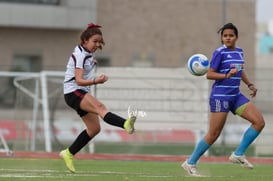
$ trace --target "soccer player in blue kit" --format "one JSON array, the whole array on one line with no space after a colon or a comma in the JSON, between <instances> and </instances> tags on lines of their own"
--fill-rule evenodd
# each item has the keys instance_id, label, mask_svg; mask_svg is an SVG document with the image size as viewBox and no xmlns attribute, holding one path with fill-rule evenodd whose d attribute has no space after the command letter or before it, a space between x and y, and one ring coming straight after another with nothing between
<instances>
[{"instance_id":1,"label":"soccer player in blue kit","mask_svg":"<svg viewBox=\"0 0 273 181\"><path fill-rule=\"evenodd\" d=\"M219 30L221 37L222 46L218 48L214 51L206 77L211 80L215 80L212 88L209 102L210 106L210 120L208 133L199 141L191 155L181 166L190 176L202 176L198 171L196 165L201 156L203 155L218 138L225 124L229 111L245 119L251 123L250 127L245 132L239 145L228 159L233 163L237 163L246 168L252 169L253 165L245 158L244 153L249 146L257 137L265 126L265 122L261 113L249 99L240 92L240 82L243 81L251 91L250 96L255 98L257 91L255 85L250 82L244 69L244 59L243 50L235 45L238 38L238 29L231 23L227 23Z\"/></svg>"},{"instance_id":2,"label":"soccer player in blue kit","mask_svg":"<svg viewBox=\"0 0 273 181\"><path fill-rule=\"evenodd\" d=\"M84 123L86 127L69 147L60 152L60 156L64 161L69 171L73 173L76 171L73 162L73 156L77 153L93 138L100 132L100 122L99 117L109 124L126 130L130 135L135 131L134 124L136 120L138 111L128 109L128 118L125 119L109 111L104 104L100 102L97 98L90 94L90 86L92 86L105 83L108 79L107 75L103 74L96 77L93 71L97 62L94 58L94 54L98 49L102 49L104 42L101 30L100 31L101 26L91 23L90 23L86 29L81 33L80 38L81 42L75 48L67 63L64 82L64 97L67 104L76 111Z\"/></svg>"}]
</instances>

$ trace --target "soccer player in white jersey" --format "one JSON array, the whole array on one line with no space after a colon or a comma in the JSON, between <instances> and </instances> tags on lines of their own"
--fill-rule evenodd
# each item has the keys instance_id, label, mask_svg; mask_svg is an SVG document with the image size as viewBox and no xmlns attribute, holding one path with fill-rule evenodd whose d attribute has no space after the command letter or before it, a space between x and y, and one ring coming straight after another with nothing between
<instances>
[{"instance_id":1,"label":"soccer player in white jersey","mask_svg":"<svg viewBox=\"0 0 273 181\"><path fill-rule=\"evenodd\" d=\"M190 157L180 166L191 176L201 176L198 172L196 166L197 163L200 158L218 138L224 126L229 111L245 119L251 123L250 127L245 132L239 145L229 158L232 163L236 163L246 168L252 169L253 165L246 160L244 153L249 146L256 138L264 128L265 124L262 114L260 112L250 100L240 92L240 82L243 81L251 91L250 97L255 97L257 92L256 87L249 80L244 69L244 63L243 50L235 45L238 38L238 30L231 22L223 26L217 33L221 32L221 41L223 45L215 50L211 59L210 68L207 73L207 79L214 80L215 81L212 87L210 98L210 112L211 110L209 128L208 132L203 139L200 140Z\"/></svg>"},{"instance_id":2,"label":"soccer player in white jersey","mask_svg":"<svg viewBox=\"0 0 273 181\"><path fill-rule=\"evenodd\" d=\"M137 115L137 110L128 111L129 118L125 119L109 111L106 106L89 93L90 91L90 86L92 86L105 83L108 79L107 75L102 74L96 77L92 75L94 71L91 71L95 68L96 62L94 58L94 54L97 49L102 49L104 42L101 30L100 31L101 26L91 23L82 33L80 37L81 43L75 47L74 51L68 61L65 74L64 85L64 97L67 104L76 111L83 121L86 127L86 129L82 131L70 146L66 149L60 152L60 157L64 160L66 165L70 172L74 173L75 169L73 163L73 156L77 153L93 138L100 132L100 126L99 117L109 124L125 129L131 135L135 130L134 125Z\"/></svg>"}]
</instances>

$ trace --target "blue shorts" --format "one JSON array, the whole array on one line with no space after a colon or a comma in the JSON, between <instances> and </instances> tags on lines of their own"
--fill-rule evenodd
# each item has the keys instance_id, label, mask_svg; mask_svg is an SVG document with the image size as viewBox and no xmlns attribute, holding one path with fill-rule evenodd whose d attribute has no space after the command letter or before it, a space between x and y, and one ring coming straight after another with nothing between
<instances>
[{"instance_id":1,"label":"blue shorts","mask_svg":"<svg viewBox=\"0 0 273 181\"><path fill-rule=\"evenodd\" d=\"M210 111L213 112L227 112L231 111L234 115L236 110L236 109L245 104L250 101L249 100L249 99L242 94L238 94L236 97L229 100L222 100L215 98L211 97L210 100Z\"/></svg>"}]
</instances>

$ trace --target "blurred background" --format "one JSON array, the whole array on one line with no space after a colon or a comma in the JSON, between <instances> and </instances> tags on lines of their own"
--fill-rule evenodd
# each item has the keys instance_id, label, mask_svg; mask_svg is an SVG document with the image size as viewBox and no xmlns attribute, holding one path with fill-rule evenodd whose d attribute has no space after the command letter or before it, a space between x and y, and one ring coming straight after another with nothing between
<instances>
[{"instance_id":1,"label":"blurred background","mask_svg":"<svg viewBox=\"0 0 273 181\"><path fill-rule=\"evenodd\" d=\"M195 77L189 74L185 67L188 59L192 54L201 53L210 58L212 53L220 44L220 37L217 31L224 23L233 22L239 28L239 38L238 45L245 50L246 70L250 79L255 83L259 91L257 97L252 99L262 112L266 121L266 126L263 132L249 150L248 154L254 156L273 156L272 128L273 92L272 76L273 66L273 13L269 7L273 7L273 2L269 0L130 0L16 0L0 0L0 52L1 56L0 65L0 121L1 151L5 153L9 151L58 151L72 142L84 127L74 111L63 102L62 85L66 63L74 48L79 42L80 33L85 29L88 23L93 22L101 25L106 44L102 51L96 52L99 67L97 73L105 73L110 76L110 80L105 84L93 88L92 93L100 99L112 111L126 117L128 105L133 105L146 112L147 117L141 117L137 123L137 133L132 136L127 135L121 130L108 126L102 122L102 131L83 152L98 153L157 154L179 155L190 154L195 144L207 130L208 116L208 96L211 82L202 77ZM228 155L239 142L242 134L249 124L245 121L230 114L227 124L221 136L217 142L210 150L208 155ZM242 85L242 91L248 95L249 93L245 85Z\"/></svg>"}]
</instances>

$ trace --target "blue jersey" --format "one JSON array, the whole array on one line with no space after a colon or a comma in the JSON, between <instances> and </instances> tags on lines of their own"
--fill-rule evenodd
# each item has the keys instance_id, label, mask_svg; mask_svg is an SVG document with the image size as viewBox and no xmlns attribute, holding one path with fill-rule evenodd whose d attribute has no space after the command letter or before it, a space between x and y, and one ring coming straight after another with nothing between
<instances>
[{"instance_id":1,"label":"blue jersey","mask_svg":"<svg viewBox=\"0 0 273 181\"><path fill-rule=\"evenodd\" d=\"M213 83L211 94L211 98L222 100L230 100L235 99L238 94L240 94L240 84L241 80L242 72L244 69L244 65L243 50L237 46L235 50L231 50L229 49L224 45L214 51L210 64L210 68L214 69L217 73L227 74L231 69L235 68L239 70L237 74L229 78L224 79L220 80L215 80L214 85Z\"/></svg>"}]
</instances>

